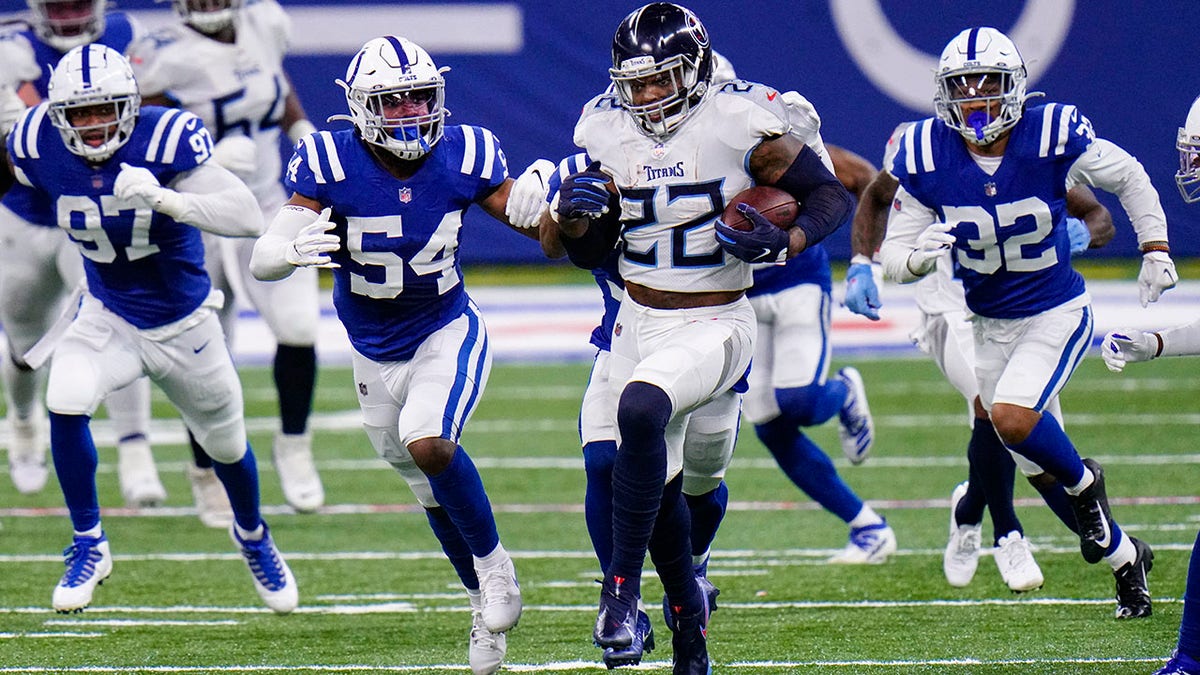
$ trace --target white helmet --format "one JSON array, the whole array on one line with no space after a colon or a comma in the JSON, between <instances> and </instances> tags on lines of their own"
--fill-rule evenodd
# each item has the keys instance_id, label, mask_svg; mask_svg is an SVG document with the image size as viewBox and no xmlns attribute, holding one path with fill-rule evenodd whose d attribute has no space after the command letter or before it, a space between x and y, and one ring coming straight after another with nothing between
<instances>
[{"instance_id":1,"label":"white helmet","mask_svg":"<svg viewBox=\"0 0 1200 675\"><path fill-rule=\"evenodd\" d=\"M935 76L936 92L934 101L938 117L972 144L987 145L1017 124L1021 118L1026 98L1027 71L1023 60L1013 41L995 28L983 27L964 30L953 39L942 52ZM963 115L963 103L980 104L999 105L999 113L994 118L986 109Z\"/></svg>"},{"instance_id":2,"label":"white helmet","mask_svg":"<svg viewBox=\"0 0 1200 675\"><path fill-rule=\"evenodd\" d=\"M47 44L61 52L67 51L75 47L96 41L105 31L105 15L107 0L27 0L27 4L33 12L33 26L38 37Z\"/></svg>"},{"instance_id":3,"label":"white helmet","mask_svg":"<svg viewBox=\"0 0 1200 675\"><path fill-rule=\"evenodd\" d=\"M386 150L403 160L415 160L430 152L443 135L443 120L450 114L444 107L444 80L441 73L449 71L448 67L438 68L424 49L403 37L386 36L369 40L350 61L345 80L336 81L345 91L350 115L333 115L328 120L349 120L356 126L363 140ZM403 117L388 117L384 108L414 107L422 104L423 112Z\"/></svg>"},{"instance_id":4,"label":"white helmet","mask_svg":"<svg viewBox=\"0 0 1200 675\"><path fill-rule=\"evenodd\" d=\"M1192 104L1184 125L1178 129L1176 146L1179 152L1180 164L1180 169L1175 176L1176 183L1185 202L1192 203L1200 200L1200 96Z\"/></svg>"},{"instance_id":5,"label":"white helmet","mask_svg":"<svg viewBox=\"0 0 1200 675\"><path fill-rule=\"evenodd\" d=\"M118 52L101 44L91 44L74 48L65 54L53 71L48 85L49 118L60 133L67 148L73 153L93 162L100 162L109 158L129 140L136 122L141 100L133 73L127 60ZM112 105L115 119L91 125L77 126L71 123L72 110L107 105ZM100 143L94 146L89 143L98 139Z\"/></svg>"},{"instance_id":6,"label":"white helmet","mask_svg":"<svg viewBox=\"0 0 1200 675\"><path fill-rule=\"evenodd\" d=\"M235 19L242 5L242 0L172 0L173 9L183 22L205 35L216 33L231 25Z\"/></svg>"}]
</instances>

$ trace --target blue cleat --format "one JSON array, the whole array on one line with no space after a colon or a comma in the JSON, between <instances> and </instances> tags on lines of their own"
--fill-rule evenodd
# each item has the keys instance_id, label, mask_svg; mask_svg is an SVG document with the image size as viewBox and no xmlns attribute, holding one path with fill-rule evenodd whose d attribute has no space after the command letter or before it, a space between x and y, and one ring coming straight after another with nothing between
<instances>
[{"instance_id":1,"label":"blue cleat","mask_svg":"<svg viewBox=\"0 0 1200 675\"><path fill-rule=\"evenodd\" d=\"M691 614L684 614L673 607L668 607L669 623L672 627L673 675L711 675L712 671L707 652L707 626L711 612L708 593L702 593L703 608L698 612Z\"/></svg>"},{"instance_id":2,"label":"blue cleat","mask_svg":"<svg viewBox=\"0 0 1200 675\"><path fill-rule=\"evenodd\" d=\"M1162 669L1155 671L1154 675L1200 675L1200 662L1176 649L1175 651Z\"/></svg>"},{"instance_id":3,"label":"blue cleat","mask_svg":"<svg viewBox=\"0 0 1200 675\"><path fill-rule=\"evenodd\" d=\"M603 580L598 614L593 632L593 639L596 646L603 648L627 649L634 643L636 630L636 608L637 596L623 588L626 578L617 576L607 577Z\"/></svg>"},{"instance_id":4,"label":"blue cleat","mask_svg":"<svg viewBox=\"0 0 1200 675\"><path fill-rule=\"evenodd\" d=\"M697 568L696 582L705 598L708 606L708 610L710 614L718 608L716 600L721 591L706 578L706 565L701 568ZM674 614L668 600L664 595L663 604L664 620L669 630L675 631Z\"/></svg>"},{"instance_id":5,"label":"blue cleat","mask_svg":"<svg viewBox=\"0 0 1200 675\"><path fill-rule=\"evenodd\" d=\"M634 666L639 664L644 654L652 652L655 647L653 629L648 616L645 612L638 610L631 644L624 648L609 647L604 650L603 660L608 669L612 669L624 666Z\"/></svg>"}]
</instances>

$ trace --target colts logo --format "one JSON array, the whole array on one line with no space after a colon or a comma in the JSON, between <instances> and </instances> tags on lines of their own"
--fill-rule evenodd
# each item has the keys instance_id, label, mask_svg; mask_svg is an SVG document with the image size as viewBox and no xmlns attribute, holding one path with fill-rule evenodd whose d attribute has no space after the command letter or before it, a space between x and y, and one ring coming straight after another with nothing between
<instances>
[{"instance_id":1,"label":"colts logo","mask_svg":"<svg viewBox=\"0 0 1200 675\"><path fill-rule=\"evenodd\" d=\"M399 190L399 198L400 202L408 204L412 201L413 195L412 189L409 187L401 187Z\"/></svg>"}]
</instances>

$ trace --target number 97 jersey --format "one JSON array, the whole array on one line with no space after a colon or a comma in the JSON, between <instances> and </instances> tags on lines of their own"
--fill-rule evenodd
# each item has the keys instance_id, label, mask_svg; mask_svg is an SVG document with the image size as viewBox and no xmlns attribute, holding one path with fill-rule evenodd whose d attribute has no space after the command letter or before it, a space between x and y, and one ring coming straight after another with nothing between
<instances>
[{"instance_id":1,"label":"number 97 jersey","mask_svg":"<svg viewBox=\"0 0 1200 675\"><path fill-rule=\"evenodd\" d=\"M468 304L457 254L463 215L470 205L483 199L504 182L508 175L504 156L494 135L486 129L470 126L449 126L414 175L401 181L386 170L373 157L354 129L318 132L301 139L285 173L285 188L332 208L333 231L342 241L342 247L330 257L341 266L334 270L334 305L356 351L375 361L408 361L427 337L462 314Z\"/></svg>"}]
</instances>

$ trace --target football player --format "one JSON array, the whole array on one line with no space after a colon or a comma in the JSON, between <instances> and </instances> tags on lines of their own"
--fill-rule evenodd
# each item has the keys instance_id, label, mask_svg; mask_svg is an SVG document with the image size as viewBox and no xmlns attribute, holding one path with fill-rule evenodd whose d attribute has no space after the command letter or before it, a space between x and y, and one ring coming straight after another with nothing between
<instances>
[{"instance_id":1,"label":"football player","mask_svg":"<svg viewBox=\"0 0 1200 675\"><path fill-rule=\"evenodd\" d=\"M242 391L215 312L222 302L204 270L200 228L228 236L255 236L262 231L262 219L252 217L254 197L241 181L211 160L212 139L200 119L189 113L154 107L141 110L136 82L127 60L115 50L97 43L72 48L55 67L49 82L48 101L28 110L6 140L13 173L22 184L38 192L82 256L87 283L77 314L55 339L47 389L52 456L74 530L73 543L64 551L66 570L53 592L53 608L60 612L80 611L90 604L95 588L111 573L113 562L101 521L95 478L98 458L88 422L103 398L112 390L147 375L159 385L216 463L217 474L227 489L236 519L229 532L248 564L258 594L273 611L286 614L298 605L297 585L260 515L256 462L245 436Z\"/></svg>"},{"instance_id":2,"label":"football player","mask_svg":"<svg viewBox=\"0 0 1200 675\"><path fill-rule=\"evenodd\" d=\"M676 673L704 673L710 671L705 640L708 601L695 580L690 543L690 517L681 493L682 441L690 412L730 389L744 374L753 351L756 321L744 291L751 285L751 263L779 261L795 255L831 232L850 211L851 197L813 151L794 136L787 108L774 89L753 83L713 85L711 48L706 28L689 9L670 3L652 3L634 11L620 23L613 38L612 88L587 103L575 130L575 141L594 160L586 169L565 178L549 213L559 221L562 242L573 262L587 270L598 266L620 240L619 268L626 290L613 329L609 366L619 446L613 467L613 559L605 573L593 639L602 648L625 648L633 642L644 555L649 548L674 616L674 660ZM738 231L717 222L728 200L753 183L777 186L795 195L804 206L794 225L784 230L746 206L740 207L754 223L752 231Z\"/></svg>"},{"instance_id":3,"label":"football player","mask_svg":"<svg viewBox=\"0 0 1200 675\"><path fill-rule=\"evenodd\" d=\"M952 491L949 540L943 556L943 571L951 586L966 587L974 577L979 559L983 513L986 506L993 523L994 559L1007 586L1018 593L1039 587L1045 581L1013 507L1013 483L1016 465L977 400L978 388L974 373L974 344L962 286L952 278L949 261L915 284L915 295L922 322L912 337L919 348L932 357L940 370L966 400L972 432L967 450L969 476ZM885 150L883 167L863 192L852 226L853 259L847 272L845 306L853 312L878 321L880 304L875 278L880 266L872 260L885 234L888 210L892 205L898 183L889 170L908 122L895 129ZM1110 215L1086 185L1077 185L1067 192L1067 222L1073 256L1108 243L1116 232ZM1061 484L1042 472L1026 477L1068 527L1075 530L1074 516ZM1046 410L1062 422L1058 397L1047 402Z\"/></svg>"},{"instance_id":4,"label":"football player","mask_svg":"<svg viewBox=\"0 0 1200 675\"><path fill-rule=\"evenodd\" d=\"M1026 476L1044 472L1064 486L1078 526L1081 554L1088 563L1108 560L1117 579L1117 618L1144 617L1152 612L1146 577L1154 557L1149 545L1124 533L1110 516L1101 466L1092 459L1082 459L1054 415L1046 414L1048 403L1062 390L1090 343L1093 327L1089 296L1082 277L1070 265L1066 202L1069 189L1084 183L1116 193L1132 222L1143 256L1138 285L1142 304L1155 301L1178 280L1169 252L1165 218L1156 193L1140 163L1117 145L1096 136L1089 121L1074 106L1055 103L1027 107L1026 69L1015 44L1001 32L987 27L964 30L944 48L935 77L937 116L906 128L890 170L899 182L880 252L884 277L908 283L934 272L948 249L954 275L961 281L974 326L975 369L980 401L995 430Z\"/></svg>"},{"instance_id":5,"label":"football player","mask_svg":"<svg viewBox=\"0 0 1200 675\"><path fill-rule=\"evenodd\" d=\"M11 478L20 493L40 492L47 479L45 414L41 400L47 370L31 368L23 356L46 333L69 301L67 297L81 282L84 272L70 242L58 227L54 213L45 197L25 186L16 183L0 202L0 238L5 244L0 252L0 320L5 328L9 355L0 366L0 377L4 381L10 431L9 458ZM0 59L27 106L45 99L52 66L72 47L95 42L124 52L140 32L138 25L124 12L105 13L106 0L27 0L33 16L32 26L0 35ZM118 474L124 502L131 506L157 506L165 500L166 493L156 471L149 443L150 398L149 380L144 378L111 393L105 402L118 439Z\"/></svg>"},{"instance_id":6,"label":"football player","mask_svg":"<svg viewBox=\"0 0 1200 675\"><path fill-rule=\"evenodd\" d=\"M291 27L287 16L275 0L244 3L239 0L174 0L172 6L180 22L157 31L133 46L131 60L145 103L174 106L198 115L215 138L214 160L243 179L253 190L264 218L272 217L287 199L280 182L282 168L278 149L281 129L293 143L316 128L308 121L283 67ZM272 370L279 403L280 425L272 445L272 456L286 502L299 512L312 512L324 503L324 490L313 459L311 433L308 426L317 372L315 343L319 316L317 269L301 269L281 283L263 283L249 275L248 264L253 244L252 239L222 239L210 234L206 238L206 266L215 286L227 295L221 318L227 339L231 340L237 314L236 296L247 299L262 316L278 342ZM194 465L188 471L201 520L210 526L226 527L230 515L209 459L193 440Z\"/></svg>"},{"instance_id":7,"label":"football player","mask_svg":"<svg viewBox=\"0 0 1200 675\"><path fill-rule=\"evenodd\" d=\"M321 132L302 138L286 170L285 185L293 194L254 247L250 268L258 280L284 279L300 267L332 267L335 306L354 349L353 364L364 428L377 453L400 473L425 509L430 525L467 590L473 612L468 656L473 673L486 674L499 670L506 651L506 633L521 617L522 599L511 558L500 542L492 509L478 471L458 440L484 389L490 371L491 353L481 315L465 291L457 252L464 211L473 204L532 238L535 231L513 214L518 210L535 215L546 197L546 181L554 165L540 159L515 183L508 175L505 156L495 136L483 127L445 124L443 71L420 46L402 37L386 36L369 40L350 62L343 86L350 114L329 118L351 121L353 128ZM514 194L524 194L528 202L516 205Z\"/></svg>"},{"instance_id":8,"label":"football player","mask_svg":"<svg viewBox=\"0 0 1200 675\"><path fill-rule=\"evenodd\" d=\"M1107 333L1100 348L1106 365L1112 372L1121 372L1127 364L1145 361L1165 356L1200 355L1200 319L1185 325L1152 331L1127 328ZM1168 662L1154 675L1200 675L1200 534L1198 536L1190 557L1177 647ZM1180 160L1180 168L1174 178L1185 203L1200 202L1200 97L1192 103L1183 127L1178 128L1176 145Z\"/></svg>"}]
</instances>

